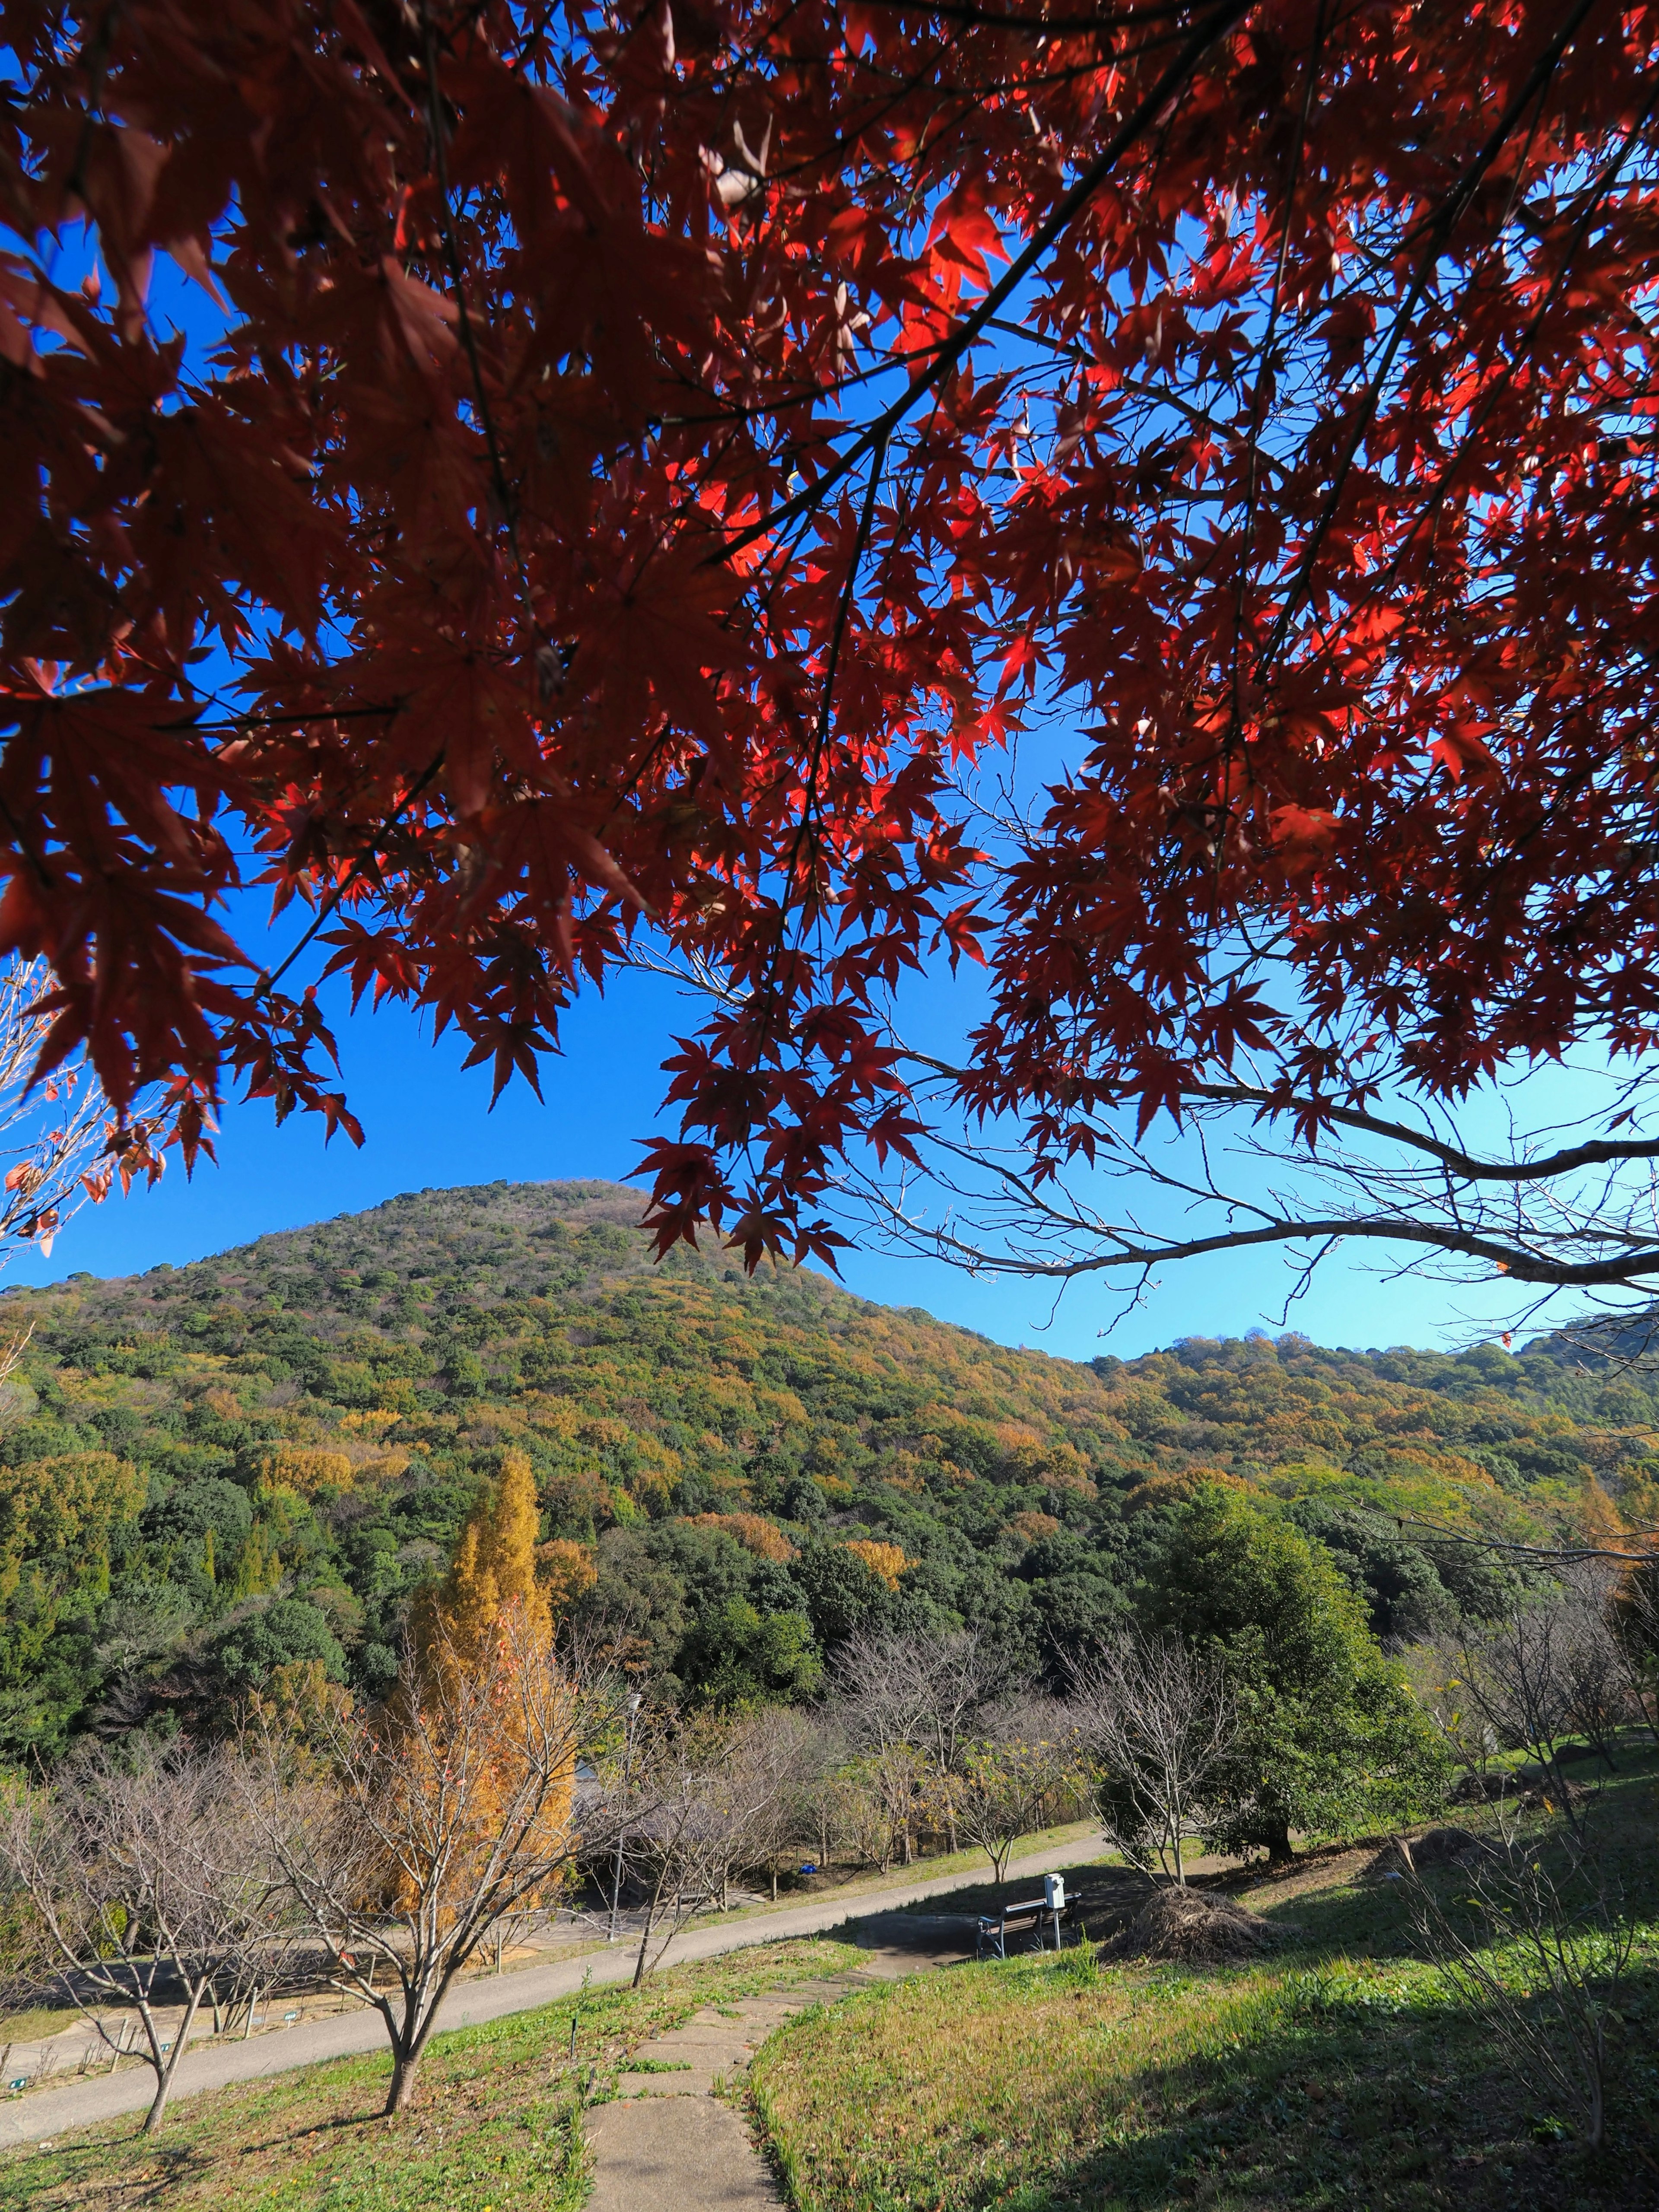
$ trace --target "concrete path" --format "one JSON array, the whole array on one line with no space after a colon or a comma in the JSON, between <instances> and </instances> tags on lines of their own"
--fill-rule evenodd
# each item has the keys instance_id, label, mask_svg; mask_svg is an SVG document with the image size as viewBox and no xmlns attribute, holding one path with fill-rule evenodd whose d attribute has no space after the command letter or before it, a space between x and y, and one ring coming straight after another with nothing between
<instances>
[{"instance_id":1,"label":"concrete path","mask_svg":"<svg viewBox=\"0 0 1659 2212\"><path fill-rule=\"evenodd\" d=\"M593 2191L586 2212L776 2212L784 2202L738 2112L716 2093L722 2087L741 2085L754 2051L786 2021L814 2003L832 2002L860 1988L923 1970L959 1950L946 1933L932 1954L879 1948L860 1969L819 1982L794 1984L718 2008L708 2008L641 2048L638 2069L618 2076L617 2099L584 2115L584 2134L595 2161Z\"/></svg>"},{"instance_id":2,"label":"concrete path","mask_svg":"<svg viewBox=\"0 0 1659 2212\"><path fill-rule=\"evenodd\" d=\"M379 2015L364 2009L272 2031L246 2041L194 2047L180 2060L173 2100L336 2057L386 2048L385 2029ZM822 1934L975 1885L975 1877L958 1871L850 1898L831 1896L729 1923L699 1923L674 1939L662 1964L677 1966L792 1937ZM612 1985L632 1978L635 1950L619 1942L615 1948L549 1965L469 1981L453 1989L440 2013L438 2029L455 2029L537 2008L592 1986ZM0 2106L0 2145L51 2139L61 2132L149 2108L154 2080L148 2068L132 2068L108 2076L23 2094ZM1012 1883L1085 1861L1107 1849L1105 1837L1096 1832L1010 1863L1006 1879Z\"/></svg>"}]
</instances>

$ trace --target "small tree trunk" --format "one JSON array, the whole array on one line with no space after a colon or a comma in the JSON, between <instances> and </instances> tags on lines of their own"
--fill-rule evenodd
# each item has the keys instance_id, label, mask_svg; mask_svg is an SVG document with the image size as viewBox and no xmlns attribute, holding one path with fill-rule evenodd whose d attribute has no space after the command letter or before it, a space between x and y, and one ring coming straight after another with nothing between
<instances>
[{"instance_id":1,"label":"small tree trunk","mask_svg":"<svg viewBox=\"0 0 1659 2212\"><path fill-rule=\"evenodd\" d=\"M1269 1865L1285 1865L1292 1863L1294 1856L1289 1837L1287 1822L1282 1820L1267 1831Z\"/></svg>"},{"instance_id":2,"label":"small tree trunk","mask_svg":"<svg viewBox=\"0 0 1659 2212\"><path fill-rule=\"evenodd\" d=\"M631 1985L637 1989L642 1983L646 1970L649 1942L656 1913L661 1897L666 1869L665 1866L648 1901L641 1940Z\"/></svg>"},{"instance_id":3,"label":"small tree trunk","mask_svg":"<svg viewBox=\"0 0 1659 2212\"><path fill-rule=\"evenodd\" d=\"M385 2116L392 2116L407 2110L413 2101L420 2069L422 2053L418 2049L411 2053L395 2053L392 2082L384 2111Z\"/></svg>"},{"instance_id":4,"label":"small tree trunk","mask_svg":"<svg viewBox=\"0 0 1659 2212\"><path fill-rule=\"evenodd\" d=\"M779 1879L777 1865L775 1858L771 1870L771 1898L774 1905L777 1904L779 1893L778 1887Z\"/></svg>"},{"instance_id":5,"label":"small tree trunk","mask_svg":"<svg viewBox=\"0 0 1659 2212\"><path fill-rule=\"evenodd\" d=\"M170 2052L162 2053L158 2027L146 2014L145 2023L149 2030L157 2079L157 2090L142 2129L147 2136L159 2131L168 2101L176 2070L184 2055L203 1994L199 1986L191 1992Z\"/></svg>"},{"instance_id":6,"label":"small tree trunk","mask_svg":"<svg viewBox=\"0 0 1659 2212\"><path fill-rule=\"evenodd\" d=\"M143 2124L143 2132L147 2136L159 2132L168 2100L172 2083L171 2071L159 2073L156 2092Z\"/></svg>"}]
</instances>

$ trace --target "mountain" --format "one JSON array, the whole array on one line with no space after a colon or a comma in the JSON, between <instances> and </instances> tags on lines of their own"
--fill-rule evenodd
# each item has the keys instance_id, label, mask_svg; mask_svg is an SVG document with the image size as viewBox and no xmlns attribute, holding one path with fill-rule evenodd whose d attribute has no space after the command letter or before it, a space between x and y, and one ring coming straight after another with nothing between
<instances>
[{"instance_id":1,"label":"mountain","mask_svg":"<svg viewBox=\"0 0 1659 2212\"><path fill-rule=\"evenodd\" d=\"M443 1563L473 1500L513 1447L532 1459L555 1571L630 1660L693 1699L800 1693L838 1639L861 1624L975 1625L1055 1678L1115 1620L1182 1492L1202 1471L1249 1485L1323 1540L1365 1596L1379 1634L1409 1638L1450 1607L1495 1604L1502 1572L1407 1521L1534 1537L1573 1524L1586 1504L1654 1517L1659 1401L1635 1376L1582 1365L1559 1343L1523 1352L1327 1351L1295 1336L1185 1342L1144 1358L1069 1363L854 1297L816 1273L766 1268L750 1279L718 1249L648 1261L635 1193L599 1183L500 1184L421 1193L182 1267L0 1297L0 1331L22 1347L0 1395L0 1762L58 1753L77 1732L195 1723L287 1663L313 1658L364 1694L385 1686L410 1597Z\"/></svg>"}]
</instances>

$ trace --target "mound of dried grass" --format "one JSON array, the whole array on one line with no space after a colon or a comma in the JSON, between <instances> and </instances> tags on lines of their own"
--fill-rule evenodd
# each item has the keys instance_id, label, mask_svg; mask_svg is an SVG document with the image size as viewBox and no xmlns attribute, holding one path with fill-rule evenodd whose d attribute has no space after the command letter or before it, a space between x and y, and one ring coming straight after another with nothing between
<instances>
[{"instance_id":1,"label":"mound of dried grass","mask_svg":"<svg viewBox=\"0 0 1659 2212\"><path fill-rule=\"evenodd\" d=\"M1281 1930L1226 1899L1182 1887L1158 1888L1102 1944L1099 1955L1105 1960L1141 1959L1194 1964L1218 1964L1253 1957L1279 1940Z\"/></svg>"},{"instance_id":2,"label":"mound of dried grass","mask_svg":"<svg viewBox=\"0 0 1659 2212\"><path fill-rule=\"evenodd\" d=\"M1364 1879L1379 1881L1437 1866L1465 1865L1492 1855L1492 1846L1466 1828L1450 1825L1431 1829L1418 1838L1395 1838L1379 1851L1364 1869Z\"/></svg>"}]
</instances>

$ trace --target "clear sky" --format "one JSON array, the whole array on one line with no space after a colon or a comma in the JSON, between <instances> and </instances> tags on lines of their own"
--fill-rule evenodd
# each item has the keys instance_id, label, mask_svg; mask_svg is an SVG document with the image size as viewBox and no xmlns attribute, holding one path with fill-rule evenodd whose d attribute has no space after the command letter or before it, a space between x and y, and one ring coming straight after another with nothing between
<instances>
[{"instance_id":1,"label":"clear sky","mask_svg":"<svg viewBox=\"0 0 1659 2212\"><path fill-rule=\"evenodd\" d=\"M201 1257L263 1234L365 1208L405 1190L495 1181L626 1176L640 1158L637 1141L653 1127L663 1082L659 1066L673 1033L695 1027L698 1011L659 979L626 975L606 998L587 994L568 1018L564 1056L544 1063L544 1104L516 1083L490 1112L488 1069L462 1070L465 1045L452 1033L438 1042L399 1008L351 1015L337 987L325 994L340 1042L346 1091L368 1135L361 1152L340 1136L325 1147L317 1117L295 1115L278 1130L267 1104L231 1105L223 1119L217 1168L204 1164L187 1182L175 1153L159 1188L80 1212L48 1259L15 1257L3 1281L44 1284L80 1270L114 1275ZM974 1280L941 1264L860 1250L842 1259L847 1285L871 1298L918 1307L1002 1340L1084 1359L1105 1350L1126 1358L1186 1335L1234 1335L1261 1326L1277 1331L1291 1276L1281 1257L1257 1252L1173 1267L1138 1310L1117 1320L1122 1297L1089 1282L1071 1287L1059 1304L1042 1285ZM1335 1257L1291 1314L1291 1325L1322 1343L1454 1345L1467 1340L1483 1310L1474 1293L1407 1277L1390 1281L1370 1263ZM959 1030L974 985L939 975L926 985L929 1027Z\"/></svg>"}]
</instances>

